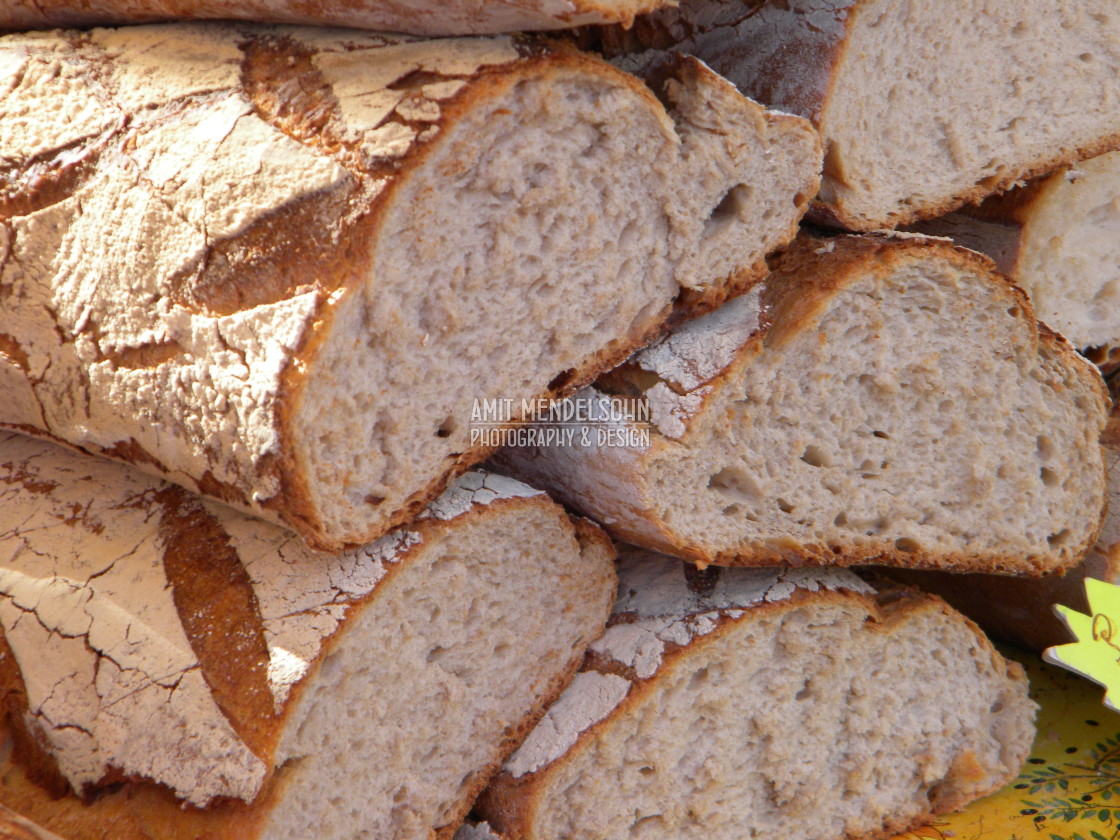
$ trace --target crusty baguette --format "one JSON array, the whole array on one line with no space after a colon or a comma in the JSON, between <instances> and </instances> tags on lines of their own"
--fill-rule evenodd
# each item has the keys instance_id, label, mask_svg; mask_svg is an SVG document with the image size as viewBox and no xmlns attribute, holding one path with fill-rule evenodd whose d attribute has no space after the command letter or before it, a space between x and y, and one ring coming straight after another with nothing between
<instances>
[{"instance_id":1,"label":"crusty baguette","mask_svg":"<svg viewBox=\"0 0 1120 840\"><path fill-rule=\"evenodd\" d=\"M1072 567L1094 542L1104 509L1104 463L1098 440L1107 417L1107 394L1098 372L1063 339L1035 321L1028 299L981 255L929 237L891 236L804 237L775 263L775 272L765 283L713 313L683 326L580 395L603 422L581 424L570 445L505 449L499 458L517 474L598 520L617 537L705 565L842 564L864 563L1033 575Z\"/></svg>"},{"instance_id":2,"label":"crusty baguette","mask_svg":"<svg viewBox=\"0 0 1120 840\"><path fill-rule=\"evenodd\" d=\"M493 0L332 0L327 3L309 3L304 0L81 0L5 0L0 6L0 29L19 29L60 26L80 26L190 19L233 19L279 23L342 26L425 35L463 35L558 29L581 25L615 23L629 25L637 15L668 4L673 0Z\"/></svg>"},{"instance_id":3,"label":"crusty baguette","mask_svg":"<svg viewBox=\"0 0 1120 840\"><path fill-rule=\"evenodd\" d=\"M680 62L657 87L670 112L642 82L572 48L508 38L411 41L358 32L181 24L120 29L0 37L4 113L0 136L0 423L119 459L299 531L315 547L333 549L365 543L414 516L452 477L488 454L470 439L470 416L476 399L523 400L566 393L616 363L663 328L679 297L693 310L713 306L765 271L765 253L791 238L819 178L819 139L803 119L767 113L694 59Z\"/></svg>"},{"instance_id":4,"label":"crusty baguette","mask_svg":"<svg viewBox=\"0 0 1120 840\"><path fill-rule=\"evenodd\" d=\"M1107 348L1120 344L1120 152L1113 152L1068 166L1021 187L989 199L979 206L916 225L915 231L950 237L960 244L983 252L1031 296L1037 316L1080 348Z\"/></svg>"},{"instance_id":5,"label":"crusty baguette","mask_svg":"<svg viewBox=\"0 0 1120 840\"><path fill-rule=\"evenodd\" d=\"M1032 579L987 575L966 575L896 569L882 570L887 576L938 595L975 621L993 636L1037 651L1070 641L1070 636L1065 624L1055 614L1053 606L1060 603L1084 613L1090 612L1084 584L1085 578L1094 578L1120 584L1120 447L1106 447L1106 462L1108 466L1107 513L1096 544L1079 565L1064 574Z\"/></svg>"},{"instance_id":6,"label":"crusty baguette","mask_svg":"<svg viewBox=\"0 0 1120 840\"><path fill-rule=\"evenodd\" d=\"M112 462L83 456L43 441L7 434L0 441L0 686L4 714L0 739L16 744L0 756L0 802L70 840L210 840L404 838L451 837L487 779L572 675L587 645L602 631L614 592L613 548L602 533L585 521L574 521L544 495L504 477L472 471L459 478L414 523L365 547L335 556L310 551L293 534Z\"/></svg>"},{"instance_id":7,"label":"crusty baguette","mask_svg":"<svg viewBox=\"0 0 1120 840\"><path fill-rule=\"evenodd\" d=\"M1065 164L1120 148L1120 23L1113 0L1037 0L971 0L946 4L945 0L683 0L679 8L656 12L628 33L608 32L607 48L675 47L703 59L748 95L772 106L811 118L823 134L826 151L824 182L812 212L815 220L863 231L888 228L940 215Z\"/></svg>"},{"instance_id":8,"label":"crusty baguette","mask_svg":"<svg viewBox=\"0 0 1120 840\"><path fill-rule=\"evenodd\" d=\"M508 840L630 840L634 838L733 840L746 837L836 840L847 837L890 836L997 789L1015 777L1032 744L1034 708L1021 667L1003 660L975 626L936 598L907 590L878 594L844 569L711 569L700 574L676 560L623 551L619 599L606 635L594 644L580 673L482 796L477 810Z\"/></svg>"}]
</instances>

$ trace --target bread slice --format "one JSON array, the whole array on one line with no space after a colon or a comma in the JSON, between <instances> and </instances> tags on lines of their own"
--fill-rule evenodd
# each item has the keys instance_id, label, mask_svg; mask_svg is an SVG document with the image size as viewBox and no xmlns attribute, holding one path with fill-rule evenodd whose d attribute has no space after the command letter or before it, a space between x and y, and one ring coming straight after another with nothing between
<instances>
[{"instance_id":1,"label":"bread slice","mask_svg":"<svg viewBox=\"0 0 1120 840\"><path fill-rule=\"evenodd\" d=\"M879 563L889 565L1034 575L1072 567L1095 540L1104 505L1104 467L1098 439L1106 419L1107 395L1099 374L1066 341L1035 321L1027 296L995 272L989 259L940 240L898 235L802 239L775 263L775 274L750 293L676 331L579 396L590 416L571 444L506 450L501 457L516 473L600 521L620 538L697 562L738 565Z\"/></svg>"},{"instance_id":2,"label":"bread slice","mask_svg":"<svg viewBox=\"0 0 1120 840\"><path fill-rule=\"evenodd\" d=\"M1120 152L1114 152L1064 167L1029 184L991 198L978 207L919 224L916 231L950 237L963 246L982 251L992 257L1000 268L1030 295L1038 318L1067 337L1078 348L1102 348L1120 344Z\"/></svg>"},{"instance_id":3,"label":"bread slice","mask_svg":"<svg viewBox=\"0 0 1120 840\"><path fill-rule=\"evenodd\" d=\"M976 622L993 636L1039 652L1048 647L1071 641L1068 629L1054 612L1053 605L1062 604L1084 613L1090 613L1084 582L1088 577L1120 584L1120 447L1110 445L1106 450L1106 462L1108 466L1107 513L1096 543L1081 563L1064 574L1027 579L990 575L960 575L929 571L915 571L900 569L883 570L890 577L938 595Z\"/></svg>"},{"instance_id":4,"label":"bread slice","mask_svg":"<svg viewBox=\"0 0 1120 840\"><path fill-rule=\"evenodd\" d=\"M92 459L35 439L6 434L0 444L0 694L4 699L0 802L70 840L211 840L395 838L451 838L486 781L571 677L589 643L602 632L614 593L613 547L596 527L570 518L546 496L509 479L476 471L462 476L414 523L367 546L336 556L309 551L293 534L108 461Z\"/></svg>"},{"instance_id":5,"label":"bread slice","mask_svg":"<svg viewBox=\"0 0 1120 840\"><path fill-rule=\"evenodd\" d=\"M978 628L935 598L907 590L877 593L849 572L833 569L710 569L701 574L677 561L638 551L623 555L619 598L606 635L594 644L581 671L480 799L479 811L508 840L629 840L634 837L715 840L750 837L838 840L845 837L890 836L1002 787L1016 775L1032 744L1034 708L1021 667L1001 659Z\"/></svg>"},{"instance_id":6,"label":"bread slice","mask_svg":"<svg viewBox=\"0 0 1120 840\"><path fill-rule=\"evenodd\" d=\"M468 429L476 400L529 400L567 393L620 361L662 329L682 296L691 310L713 306L765 271L765 253L790 239L819 179L819 140L805 121L764 111L694 59L677 65L657 88L670 111L639 80L567 47L509 38L416 41L354 32L183 24L108 30L22 34L0 38L5 115L0 133L0 290L0 423L120 459L298 531L319 549L362 544L409 520L456 474L487 455Z\"/></svg>"},{"instance_id":7,"label":"bread slice","mask_svg":"<svg viewBox=\"0 0 1120 840\"><path fill-rule=\"evenodd\" d=\"M575 26L611 23L630 25L635 16L667 4L669 0L521 0L512 3L504 0L335 0L329 3L309 3L296 0L102 0L6 0L0 8L0 29L19 29L165 21L177 19L232 19L280 23L343 26L424 35L460 35L560 29Z\"/></svg>"},{"instance_id":8,"label":"bread slice","mask_svg":"<svg viewBox=\"0 0 1120 840\"><path fill-rule=\"evenodd\" d=\"M683 0L679 8L658 12L621 39L625 47L674 45L701 58L750 96L768 105L811 118L823 134L826 149L824 181L812 214L820 221L864 232L937 216L1063 165L1119 148L1120 137L1120 18L1113 0L1090 0L1074 4L1052 0L975 0L950 6L939 0Z\"/></svg>"}]
</instances>

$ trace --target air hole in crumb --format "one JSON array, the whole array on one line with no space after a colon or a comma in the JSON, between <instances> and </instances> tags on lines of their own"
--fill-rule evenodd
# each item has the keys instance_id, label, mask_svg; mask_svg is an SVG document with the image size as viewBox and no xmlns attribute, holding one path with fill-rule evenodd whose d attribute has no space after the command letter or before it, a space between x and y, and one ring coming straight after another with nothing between
<instances>
[{"instance_id":1,"label":"air hole in crumb","mask_svg":"<svg viewBox=\"0 0 1120 840\"><path fill-rule=\"evenodd\" d=\"M1004 705L1001 700L996 700L991 704L990 709L991 714L997 714L1003 711Z\"/></svg>"},{"instance_id":2,"label":"air hole in crumb","mask_svg":"<svg viewBox=\"0 0 1120 840\"><path fill-rule=\"evenodd\" d=\"M458 424L453 416L447 416L439 426L436 431L436 436L442 438L450 437L458 428Z\"/></svg>"},{"instance_id":3,"label":"air hole in crumb","mask_svg":"<svg viewBox=\"0 0 1120 840\"><path fill-rule=\"evenodd\" d=\"M838 527L846 527L848 523L848 519L845 512L841 511L842 512L838 513L834 520L834 525Z\"/></svg>"},{"instance_id":4,"label":"air hole in crumb","mask_svg":"<svg viewBox=\"0 0 1120 840\"><path fill-rule=\"evenodd\" d=\"M701 668L692 674L689 683L690 690L694 689L708 681L709 677L709 672L707 668Z\"/></svg>"},{"instance_id":5,"label":"air hole in crumb","mask_svg":"<svg viewBox=\"0 0 1120 840\"><path fill-rule=\"evenodd\" d=\"M777 498L777 504L780 510L785 513L791 513L794 509L794 505L786 500L781 498Z\"/></svg>"},{"instance_id":6,"label":"air hole in crumb","mask_svg":"<svg viewBox=\"0 0 1120 840\"><path fill-rule=\"evenodd\" d=\"M733 504L727 506L722 509L722 514L726 516L733 516L737 514L741 511L741 506L737 504Z\"/></svg>"},{"instance_id":7,"label":"air hole in crumb","mask_svg":"<svg viewBox=\"0 0 1120 840\"><path fill-rule=\"evenodd\" d=\"M900 538L895 541L895 548L900 551L907 553L914 553L918 551L919 545L916 541L910 538Z\"/></svg>"},{"instance_id":8,"label":"air hole in crumb","mask_svg":"<svg viewBox=\"0 0 1120 840\"><path fill-rule=\"evenodd\" d=\"M368 505L376 507L385 501L386 497L380 496L373 494L369 494L363 499Z\"/></svg>"},{"instance_id":9,"label":"air hole in crumb","mask_svg":"<svg viewBox=\"0 0 1120 840\"><path fill-rule=\"evenodd\" d=\"M1059 548L1069 544L1071 533L1069 529L1063 529L1058 532L1049 536L1047 540L1051 548Z\"/></svg>"},{"instance_id":10,"label":"air hole in crumb","mask_svg":"<svg viewBox=\"0 0 1120 840\"><path fill-rule=\"evenodd\" d=\"M797 700L802 700L809 699L812 695L810 687L808 683L807 683L796 693L795 698Z\"/></svg>"},{"instance_id":11,"label":"air hole in crumb","mask_svg":"<svg viewBox=\"0 0 1120 840\"><path fill-rule=\"evenodd\" d=\"M647 766L639 768L639 774L646 777L654 775L656 772L654 768Z\"/></svg>"},{"instance_id":12,"label":"air hole in crumb","mask_svg":"<svg viewBox=\"0 0 1120 840\"><path fill-rule=\"evenodd\" d=\"M1092 53L1087 52L1081 54L1078 56L1079 60L1085 63L1089 63L1093 61L1094 57Z\"/></svg>"},{"instance_id":13,"label":"air hole in crumb","mask_svg":"<svg viewBox=\"0 0 1120 840\"><path fill-rule=\"evenodd\" d=\"M443 657L447 650L441 646L435 645L429 652L426 657L426 661L429 663L438 663Z\"/></svg>"},{"instance_id":14,"label":"air hole in crumb","mask_svg":"<svg viewBox=\"0 0 1120 840\"><path fill-rule=\"evenodd\" d=\"M1043 467L1040 471L1040 477L1044 485L1050 487L1054 487L1060 485L1060 480L1056 471L1047 467Z\"/></svg>"},{"instance_id":15,"label":"air hole in crumb","mask_svg":"<svg viewBox=\"0 0 1120 840\"><path fill-rule=\"evenodd\" d=\"M709 235L731 223L740 219L746 209L751 198L752 192L751 188L744 184L738 184L729 190L712 210L705 224L705 235Z\"/></svg>"},{"instance_id":16,"label":"air hole in crumb","mask_svg":"<svg viewBox=\"0 0 1120 840\"><path fill-rule=\"evenodd\" d=\"M873 436L877 438L889 440L890 438L889 434L882 431L876 430L872 432Z\"/></svg>"},{"instance_id":17,"label":"air hole in crumb","mask_svg":"<svg viewBox=\"0 0 1120 840\"><path fill-rule=\"evenodd\" d=\"M1007 314L1012 317L1016 318L1020 317L1022 313L1021 310L1018 306L1012 306L1007 309Z\"/></svg>"},{"instance_id":18,"label":"air hole in crumb","mask_svg":"<svg viewBox=\"0 0 1120 840\"><path fill-rule=\"evenodd\" d=\"M1037 437L1036 441L1037 453L1040 458L1044 460L1049 460L1054 454L1054 450L1053 445L1049 437L1043 435Z\"/></svg>"},{"instance_id":19,"label":"air hole in crumb","mask_svg":"<svg viewBox=\"0 0 1120 840\"><path fill-rule=\"evenodd\" d=\"M825 451L814 445L811 445L806 448L801 456L802 461L814 467L826 467L831 466L830 459Z\"/></svg>"}]
</instances>

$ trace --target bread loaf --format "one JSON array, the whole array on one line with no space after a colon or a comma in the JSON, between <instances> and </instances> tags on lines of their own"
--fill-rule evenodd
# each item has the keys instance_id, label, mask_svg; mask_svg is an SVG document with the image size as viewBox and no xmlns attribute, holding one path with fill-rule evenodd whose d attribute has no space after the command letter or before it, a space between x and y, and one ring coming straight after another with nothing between
<instances>
[{"instance_id":1,"label":"bread loaf","mask_svg":"<svg viewBox=\"0 0 1120 840\"><path fill-rule=\"evenodd\" d=\"M628 840L638 838L725 840L747 837L817 840L893 835L1001 787L1015 777L1032 744L1034 708L1021 667L1003 660L975 626L937 599L911 591L876 592L844 569L710 569L701 574L677 561L641 553L623 555L619 598L606 635L594 644L580 673L482 796L478 810L507 840Z\"/></svg>"},{"instance_id":2,"label":"bread loaf","mask_svg":"<svg viewBox=\"0 0 1120 840\"><path fill-rule=\"evenodd\" d=\"M1054 605L1063 604L1083 613L1090 613L1084 582L1089 577L1120 584L1120 448L1107 447L1106 462L1108 466L1107 513L1096 543L1080 564L1064 574L1028 579L989 575L960 575L937 572L893 569L886 573L892 578L938 595L975 621L993 636L1040 652L1050 646L1066 643L1071 640L1067 628L1054 612Z\"/></svg>"},{"instance_id":3,"label":"bread loaf","mask_svg":"<svg viewBox=\"0 0 1120 840\"><path fill-rule=\"evenodd\" d=\"M485 781L570 678L589 642L602 632L615 588L612 547L596 527L570 519L544 495L504 477L472 471L457 479L414 523L360 549L334 556L309 551L295 535L121 466L21 436L5 435L0 446L0 692L5 714L0 732L0 802L69 840L212 840L396 838L451 838Z\"/></svg>"},{"instance_id":4,"label":"bread loaf","mask_svg":"<svg viewBox=\"0 0 1120 840\"><path fill-rule=\"evenodd\" d=\"M589 415L568 444L504 450L502 460L519 475L600 521L617 537L706 565L849 564L864 563L1033 575L1072 567L1095 540L1104 506L1104 467L1098 439L1107 417L1107 395L1099 374L1065 340L1036 322L1026 296L995 271L989 259L940 240L898 235L802 239L775 263L775 272L762 285L709 315L686 324L580 395Z\"/></svg>"},{"instance_id":5,"label":"bread loaf","mask_svg":"<svg viewBox=\"0 0 1120 840\"><path fill-rule=\"evenodd\" d=\"M714 305L764 271L764 254L790 238L819 179L819 141L802 119L766 113L697 61L682 61L659 86L671 116L643 83L571 48L509 38L414 41L355 32L182 24L0 37L0 83L5 111L0 142L0 423L119 459L298 531L319 549L363 544L411 518L456 474L487 455L468 429L475 400L527 400L566 393L622 359L662 329L678 298L694 308Z\"/></svg>"},{"instance_id":6,"label":"bread loaf","mask_svg":"<svg viewBox=\"0 0 1120 840\"><path fill-rule=\"evenodd\" d=\"M951 237L960 244L989 254L999 267L1029 294L1038 317L1081 349L1120 346L1120 152L1114 152L1062 168L1027 185L988 199L981 206L919 224L916 231Z\"/></svg>"},{"instance_id":7,"label":"bread loaf","mask_svg":"<svg viewBox=\"0 0 1120 840\"><path fill-rule=\"evenodd\" d=\"M684 0L678 8L658 12L620 39L625 48L674 46L701 58L750 96L768 105L811 118L823 134L826 149L824 180L812 213L817 220L864 232L940 215L1068 163L1120 148L1120 16L1113 0L1060 1L978 0L948 4L939 0ZM619 47L616 31L607 45Z\"/></svg>"},{"instance_id":8,"label":"bread loaf","mask_svg":"<svg viewBox=\"0 0 1120 840\"><path fill-rule=\"evenodd\" d=\"M81 0L6 0L0 8L0 29L21 29L51 26L84 26L114 23L152 22L179 19L235 19L281 23L343 26L426 35L490 34L494 33L556 29L589 24L619 22L628 26L636 15L666 4L669 0L473 0L332 0L328 3L310 3L299 0Z\"/></svg>"}]
</instances>

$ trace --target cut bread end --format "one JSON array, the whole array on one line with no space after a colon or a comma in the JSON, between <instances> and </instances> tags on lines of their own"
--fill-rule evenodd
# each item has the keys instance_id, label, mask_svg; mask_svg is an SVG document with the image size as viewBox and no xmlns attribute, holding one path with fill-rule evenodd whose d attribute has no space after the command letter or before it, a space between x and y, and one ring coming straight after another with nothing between
<instances>
[{"instance_id":1,"label":"cut bread end","mask_svg":"<svg viewBox=\"0 0 1120 840\"><path fill-rule=\"evenodd\" d=\"M599 520L621 538L704 564L876 564L1034 575L1073 567L1096 538L1104 505L1104 466L1099 440L1107 415L1107 396L1099 374L1060 337L1035 322L1027 298L978 255L933 239L895 237L807 238L776 262L776 272L761 288L673 334L600 383L608 391L643 399L653 424L622 423L633 431L648 426L649 445L580 445L506 450L502 457L516 472Z\"/></svg>"},{"instance_id":2,"label":"cut bread end","mask_svg":"<svg viewBox=\"0 0 1120 840\"><path fill-rule=\"evenodd\" d=\"M516 840L623 840L670 837L692 840L728 840L748 836L838 840L845 837L891 836L997 789L1014 778L1031 748L1034 710L1021 667L1002 659L976 627L937 599L908 590L869 594L854 577L830 571L828 582L777 570L723 570L692 582L682 605L659 585L675 573L684 591L686 576L679 562L645 556L642 578L661 587L644 595L661 608L649 614L619 612L576 682L553 708L565 707L553 724L574 723L576 738L548 763L516 767L516 755L480 801L480 811L503 836ZM741 605L726 596L738 586L761 597ZM622 563L622 592L642 590L630 577L633 566ZM655 650L662 651L655 670L636 673Z\"/></svg>"},{"instance_id":3,"label":"cut bread end","mask_svg":"<svg viewBox=\"0 0 1120 840\"><path fill-rule=\"evenodd\" d=\"M344 300L333 316L331 336L313 359L292 423L296 472L306 479L304 513L289 521L317 545L336 547L370 538L411 516L442 487L448 476L485 457L493 448L472 418L486 401L564 396L625 359L636 348L658 336L669 318L711 309L765 274L765 255L792 238L818 181L819 139L804 120L765 112L693 58L664 69L653 84L665 99L672 126L648 106L648 89L635 96L636 81L617 72L589 74L575 58L572 66L545 66L538 75L505 84L453 126L421 167L400 188L378 233L377 258L363 287Z\"/></svg>"}]
</instances>

